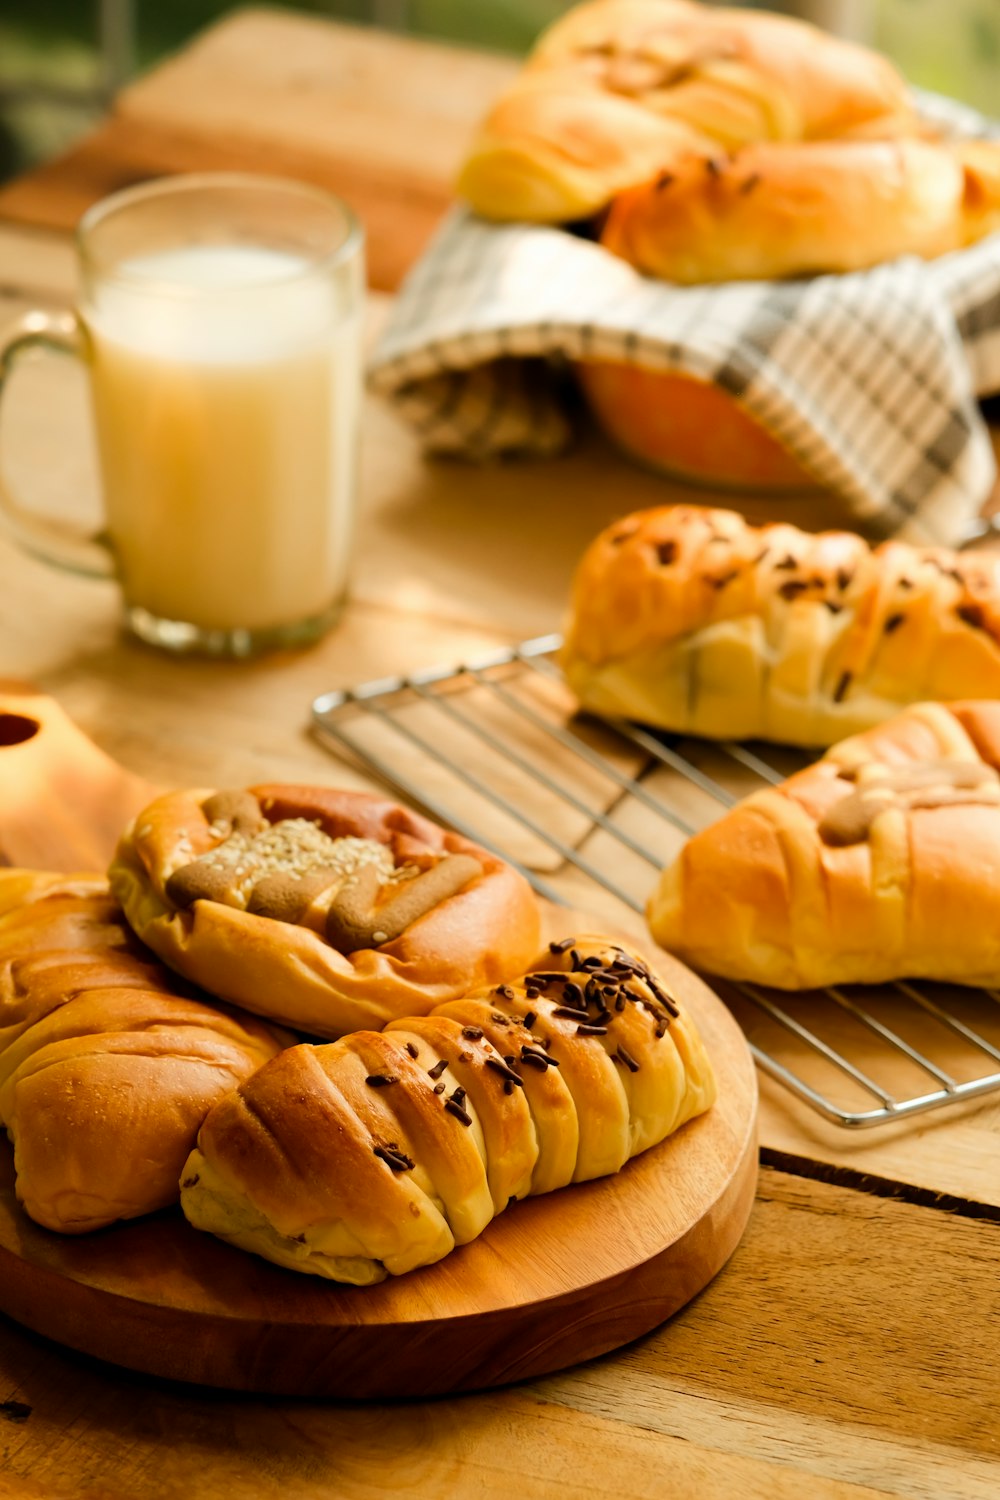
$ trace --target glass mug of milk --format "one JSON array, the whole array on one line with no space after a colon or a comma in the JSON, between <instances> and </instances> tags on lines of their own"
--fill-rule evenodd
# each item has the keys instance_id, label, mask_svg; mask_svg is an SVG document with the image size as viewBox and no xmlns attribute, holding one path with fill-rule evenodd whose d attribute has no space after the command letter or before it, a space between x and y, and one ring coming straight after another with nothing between
<instances>
[{"instance_id":1,"label":"glass mug of milk","mask_svg":"<svg viewBox=\"0 0 1000 1500\"><path fill-rule=\"evenodd\" d=\"M0 344L0 379L24 348L41 345L77 354L88 367L104 501L105 527L96 537L71 536L8 494L0 495L2 515L24 547L55 565L120 581L127 627L156 646L236 657L314 639L334 621L344 599L355 528L364 272L362 230L349 210L329 194L294 182L237 174L205 174L157 182L111 196L85 214L77 237L82 294L76 314L28 313Z\"/></svg>"}]
</instances>

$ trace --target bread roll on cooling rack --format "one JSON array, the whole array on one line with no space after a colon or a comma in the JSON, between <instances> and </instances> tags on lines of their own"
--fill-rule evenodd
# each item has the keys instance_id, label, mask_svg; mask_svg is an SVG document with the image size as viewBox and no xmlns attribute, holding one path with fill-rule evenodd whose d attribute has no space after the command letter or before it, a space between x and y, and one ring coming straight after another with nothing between
<instances>
[{"instance_id":1,"label":"bread roll on cooling rack","mask_svg":"<svg viewBox=\"0 0 1000 1500\"><path fill-rule=\"evenodd\" d=\"M291 1269L363 1286L434 1262L478 1234L514 1200L619 1171L631 1156L654 1145L712 1104L716 1086L702 1043L677 999L641 960L597 936L558 943L526 977L440 1005L427 1016L395 1020L381 1033L361 1032L329 1045L292 1048L228 1095L208 1116L182 1178L182 1207L192 1224Z\"/></svg>"},{"instance_id":2,"label":"bread roll on cooling rack","mask_svg":"<svg viewBox=\"0 0 1000 1500\"><path fill-rule=\"evenodd\" d=\"M604 246L648 275L685 285L863 270L908 254L930 259L961 248L1000 227L1000 142L937 144L915 140L838 141L750 145L730 155L710 151L678 153L657 177L620 195L613 204L601 237Z\"/></svg>"},{"instance_id":3,"label":"bread roll on cooling rack","mask_svg":"<svg viewBox=\"0 0 1000 1500\"><path fill-rule=\"evenodd\" d=\"M453 996L523 971L540 942L538 905L528 883L499 858L378 795L277 784L238 791L178 791L158 798L137 817L121 839L110 873L112 887L136 933L171 967L219 997L313 1035L332 1037L367 1026L379 1028L393 1017L427 1010Z\"/></svg>"},{"instance_id":4,"label":"bread roll on cooling rack","mask_svg":"<svg viewBox=\"0 0 1000 1500\"><path fill-rule=\"evenodd\" d=\"M478 212L490 218L564 222L594 214L621 191L668 167L675 152L692 147L731 149L760 140L799 140L860 135L893 136L916 129L906 84L888 62L871 51L837 39L808 24L761 12L706 7L681 0L597 0L572 9L542 35L522 72L486 117L461 174L458 189Z\"/></svg>"},{"instance_id":5,"label":"bread roll on cooling rack","mask_svg":"<svg viewBox=\"0 0 1000 1500\"><path fill-rule=\"evenodd\" d=\"M14 1144L17 1196L32 1219L50 1229L74 1235L150 1212L177 1200L179 1173L205 1115L218 1098L292 1040L251 1017L195 999L139 946L109 894L104 877L56 875L16 870L0 872L0 1120Z\"/></svg>"},{"instance_id":6,"label":"bread roll on cooling rack","mask_svg":"<svg viewBox=\"0 0 1000 1500\"><path fill-rule=\"evenodd\" d=\"M1000 555L988 551L961 553L889 542L873 549L852 533L808 534L784 523L755 528L734 512L677 505L638 513L612 524L590 545L578 568L560 663L582 706L600 715L627 718L711 738L756 738L806 746L825 746L877 723L912 701L1000 697Z\"/></svg>"},{"instance_id":7,"label":"bread roll on cooling rack","mask_svg":"<svg viewBox=\"0 0 1000 1500\"><path fill-rule=\"evenodd\" d=\"M997 987L1000 975L1000 703L915 704L881 726L837 745L821 760L777 787L756 793L690 840L662 877L648 905L649 924L657 940L698 969L788 990L910 977Z\"/></svg>"}]
</instances>

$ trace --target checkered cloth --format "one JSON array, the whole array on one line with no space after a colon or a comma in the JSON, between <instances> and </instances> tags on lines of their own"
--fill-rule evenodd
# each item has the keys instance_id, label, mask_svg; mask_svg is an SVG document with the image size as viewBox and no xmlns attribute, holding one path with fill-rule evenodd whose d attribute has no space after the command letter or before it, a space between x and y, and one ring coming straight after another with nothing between
<instances>
[{"instance_id":1,"label":"checkered cloth","mask_svg":"<svg viewBox=\"0 0 1000 1500\"><path fill-rule=\"evenodd\" d=\"M714 383L743 403L822 484L843 496L848 517L874 533L951 546L965 535L997 476L993 450L975 397L1000 390L1000 234L929 263L910 256L863 273L689 288L649 280L598 245L558 228L491 224L458 208L406 280L370 366L370 385L393 399L420 434L426 451L483 460L516 455L555 455L573 440L565 361L598 358L625 361L653 371L678 371ZM953 134L1000 136L1000 127L952 101L921 94L924 116Z\"/></svg>"}]
</instances>

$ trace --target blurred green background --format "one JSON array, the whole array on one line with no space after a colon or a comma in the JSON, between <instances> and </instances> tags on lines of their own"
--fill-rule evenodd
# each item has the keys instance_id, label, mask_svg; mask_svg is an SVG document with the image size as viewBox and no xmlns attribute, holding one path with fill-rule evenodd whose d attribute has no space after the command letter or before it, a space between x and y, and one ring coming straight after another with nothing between
<instances>
[{"instance_id":1,"label":"blurred green background","mask_svg":"<svg viewBox=\"0 0 1000 1500\"><path fill-rule=\"evenodd\" d=\"M133 72L143 70L235 6L225 0L2 0L0 7L0 177L8 176L66 146L98 118L114 87ZM1000 0L772 0L768 8L803 14L880 48L892 57L914 83L952 95L1000 116ZM275 5L363 24L380 24L408 32L514 53L525 51L540 28L568 6L568 0L298 0L293 4L270 0Z\"/></svg>"}]
</instances>

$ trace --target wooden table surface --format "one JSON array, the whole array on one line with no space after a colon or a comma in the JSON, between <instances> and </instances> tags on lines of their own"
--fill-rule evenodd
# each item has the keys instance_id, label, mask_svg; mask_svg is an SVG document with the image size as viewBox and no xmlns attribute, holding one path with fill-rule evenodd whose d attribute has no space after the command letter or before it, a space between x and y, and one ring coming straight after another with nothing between
<instances>
[{"instance_id":1,"label":"wooden table surface","mask_svg":"<svg viewBox=\"0 0 1000 1500\"><path fill-rule=\"evenodd\" d=\"M606 1493L662 1500L866 1500L878 1496L994 1498L1000 1491L1000 1105L995 1098L862 1135L837 1130L763 1078L760 1189L748 1231L733 1260L693 1305L639 1344L578 1369L490 1394L383 1406L250 1398L169 1386L78 1358L5 1322L0 1325L0 1500L210 1497L456 1496L589 1497ZM319 691L477 653L557 628L574 560L595 529L620 512L676 495L664 483L627 468L595 440L560 462L481 471L425 463L394 415L372 400L365 415L362 524L352 601L339 627L314 649L240 665L166 659L120 636L114 587L55 574L0 537L0 677L29 678L51 693L94 740L131 770L157 783L229 784L287 778L365 784L357 770L338 763L308 734L308 704ZM2 434L7 477L41 506L72 515L95 512L96 486L81 376L62 361L25 364L5 401ZM33 304L64 305L73 298L73 257L66 225L66 170L29 185L50 214L14 214L23 185L0 196L0 322ZM187 143L247 124L236 82L229 101L189 96L181 62L139 85ZM274 16L237 17L241 57L226 64L236 81L275 54ZM487 74L508 64L469 58L470 76L446 53L448 67L477 84L449 106L472 120ZM341 29L295 20L309 31L301 66L342 43ZM277 139L290 123L259 109L255 128ZM219 31L200 43L199 69L219 54ZM385 315L385 298L372 297L372 322ZM117 157L92 181L114 181ZM78 181L74 213L89 189Z\"/></svg>"}]
</instances>

